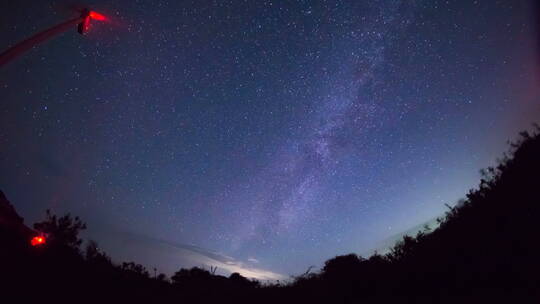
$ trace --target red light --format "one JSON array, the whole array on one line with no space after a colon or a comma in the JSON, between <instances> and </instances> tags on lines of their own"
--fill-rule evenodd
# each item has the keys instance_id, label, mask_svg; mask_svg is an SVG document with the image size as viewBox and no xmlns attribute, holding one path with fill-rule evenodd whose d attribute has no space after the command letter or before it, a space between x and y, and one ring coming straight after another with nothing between
<instances>
[{"instance_id":1,"label":"red light","mask_svg":"<svg viewBox=\"0 0 540 304\"><path fill-rule=\"evenodd\" d=\"M89 17L95 20L101 21L105 21L106 19L106 17L105 16L93 11L92 10L89 14Z\"/></svg>"},{"instance_id":2,"label":"red light","mask_svg":"<svg viewBox=\"0 0 540 304\"><path fill-rule=\"evenodd\" d=\"M83 31L84 33L88 32L88 31L90 27L90 19L92 19L88 16L86 17L85 17L82 24L84 25L82 25L83 27Z\"/></svg>"},{"instance_id":3,"label":"red light","mask_svg":"<svg viewBox=\"0 0 540 304\"><path fill-rule=\"evenodd\" d=\"M44 244L45 244L46 240L44 237L40 236L34 236L36 237L32 238L31 243L32 246L38 246Z\"/></svg>"}]
</instances>

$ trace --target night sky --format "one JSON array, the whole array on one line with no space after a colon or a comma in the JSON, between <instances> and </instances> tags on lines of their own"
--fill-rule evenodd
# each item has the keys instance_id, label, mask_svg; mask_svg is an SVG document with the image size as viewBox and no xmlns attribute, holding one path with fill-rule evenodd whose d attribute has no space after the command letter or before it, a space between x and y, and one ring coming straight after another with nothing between
<instances>
[{"instance_id":1,"label":"night sky","mask_svg":"<svg viewBox=\"0 0 540 304\"><path fill-rule=\"evenodd\" d=\"M108 22L94 22L87 36L78 35L75 28L43 44L0 69L0 187L29 225L43 218L47 208L58 214L70 212L89 224L84 238L94 238L115 261L132 260L169 274L182 267L217 266L221 274L239 271L246 276L277 280L304 272L311 264L319 268L327 258L351 252L367 255L388 245L386 241L408 229L435 219L479 182L479 169L491 165L507 150L507 142L540 118L539 62L532 1L132 1L93 1L86 5L110 18ZM0 3L0 47L1 51L39 31L78 15L72 2L20 0Z\"/></svg>"}]
</instances>

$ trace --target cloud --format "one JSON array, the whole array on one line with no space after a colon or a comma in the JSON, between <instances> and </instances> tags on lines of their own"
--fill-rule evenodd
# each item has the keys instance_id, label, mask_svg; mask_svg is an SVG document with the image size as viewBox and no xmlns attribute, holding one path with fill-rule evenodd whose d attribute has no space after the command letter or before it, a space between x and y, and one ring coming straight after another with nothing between
<instances>
[{"instance_id":1,"label":"cloud","mask_svg":"<svg viewBox=\"0 0 540 304\"><path fill-rule=\"evenodd\" d=\"M253 263L259 263L259 262L256 258L250 257L248 258L248 262Z\"/></svg>"},{"instance_id":2,"label":"cloud","mask_svg":"<svg viewBox=\"0 0 540 304\"><path fill-rule=\"evenodd\" d=\"M250 257L246 262L240 261L232 257L210 250L196 246L187 244L173 242L138 234L123 232L107 231L108 235L118 233L114 238L96 238L99 239L114 239L114 242L106 243L101 244L105 251L119 253L112 257L118 261L134 261L143 264L149 269L155 268L170 275L182 268L200 267L208 269L211 267L217 267L217 274L228 275L232 273L237 272L248 278L264 281L286 280L287 276L265 269L258 267L254 267L251 265L259 262L256 258Z\"/></svg>"},{"instance_id":3,"label":"cloud","mask_svg":"<svg viewBox=\"0 0 540 304\"><path fill-rule=\"evenodd\" d=\"M166 243L171 249L181 249L189 251L193 253L195 258L202 264L209 267L211 266L218 267L218 269L225 270L225 273L230 274L236 272L240 273L243 276L254 279L263 280L268 280L273 281L286 279L286 276L272 271L250 266L245 263L228 256L205 249L196 246L176 243L158 240L155 241ZM257 259L250 257L247 262L256 263L260 262Z\"/></svg>"}]
</instances>

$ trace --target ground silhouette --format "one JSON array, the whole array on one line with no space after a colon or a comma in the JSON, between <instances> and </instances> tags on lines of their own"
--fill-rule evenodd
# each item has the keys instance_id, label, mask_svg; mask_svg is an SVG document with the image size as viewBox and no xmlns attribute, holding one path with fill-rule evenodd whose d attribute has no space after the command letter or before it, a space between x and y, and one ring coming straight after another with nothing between
<instances>
[{"instance_id":1,"label":"ground silhouette","mask_svg":"<svg viewBox=\"0 0 540 304\"><path fill-rule=\"evenodd\" d=\"M79 232L87 227L79 218L68 215L58 217L47 211L45 220L34 225L35 230L28 228L4 195L0 191L0 286L3 290L0 294L0 301L13 302L59 303L69 302L106 303L118 301L124 303L255 303L491 303L538 303L540 299L540 243L538 222L540 218L540 134L538 126L533 133L523 132L495 167L483 170L479 186L468 193L465 198L438 220L439 226L432 230L428 227L414 236L405 236L386 255L376 254L366 258L353 254L338 256L326 261L320 272L307 272L286 284L263 284L246 278L237 273L225 277L203 268L181 269L169 279L163 274L150 274L148 270L135 262L113 263L94 241L88 241L83 251ZM47 244L31 247L29 240L38 232L47 234Z\"/></svg>"}]
</instances>

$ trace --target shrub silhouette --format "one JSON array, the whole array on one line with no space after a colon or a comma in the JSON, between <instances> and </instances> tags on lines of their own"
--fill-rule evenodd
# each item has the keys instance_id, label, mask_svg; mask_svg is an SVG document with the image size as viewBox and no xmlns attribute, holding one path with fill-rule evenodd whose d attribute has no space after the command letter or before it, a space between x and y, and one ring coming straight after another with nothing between
<instances>
[{"instance_id":1,"label":"shrub silhouette","mask_svg":"<svg viewBox=\"0 0 540 304\"><path fill-rule=\"evenodd\" d=\"M171 278L172 282L178 284L189 282L197 281L202 282L206 282L210 280L212 276L210 272L204 269L198 267L194 267L190 269L181 269L174 274Z\"/></svg>"},{"instance_id":2,"label":"shrub silhouette","mask_svg":"<svg viewBox=\"0 0 540 304\"><path fill-rule=\"evenodd\" d=\"M149 278L149 273L143 265L135 263L136 262L123 262L121 265L121 269L126 275L136 277L140 277Z\"/></svg>"}]
</instances>

